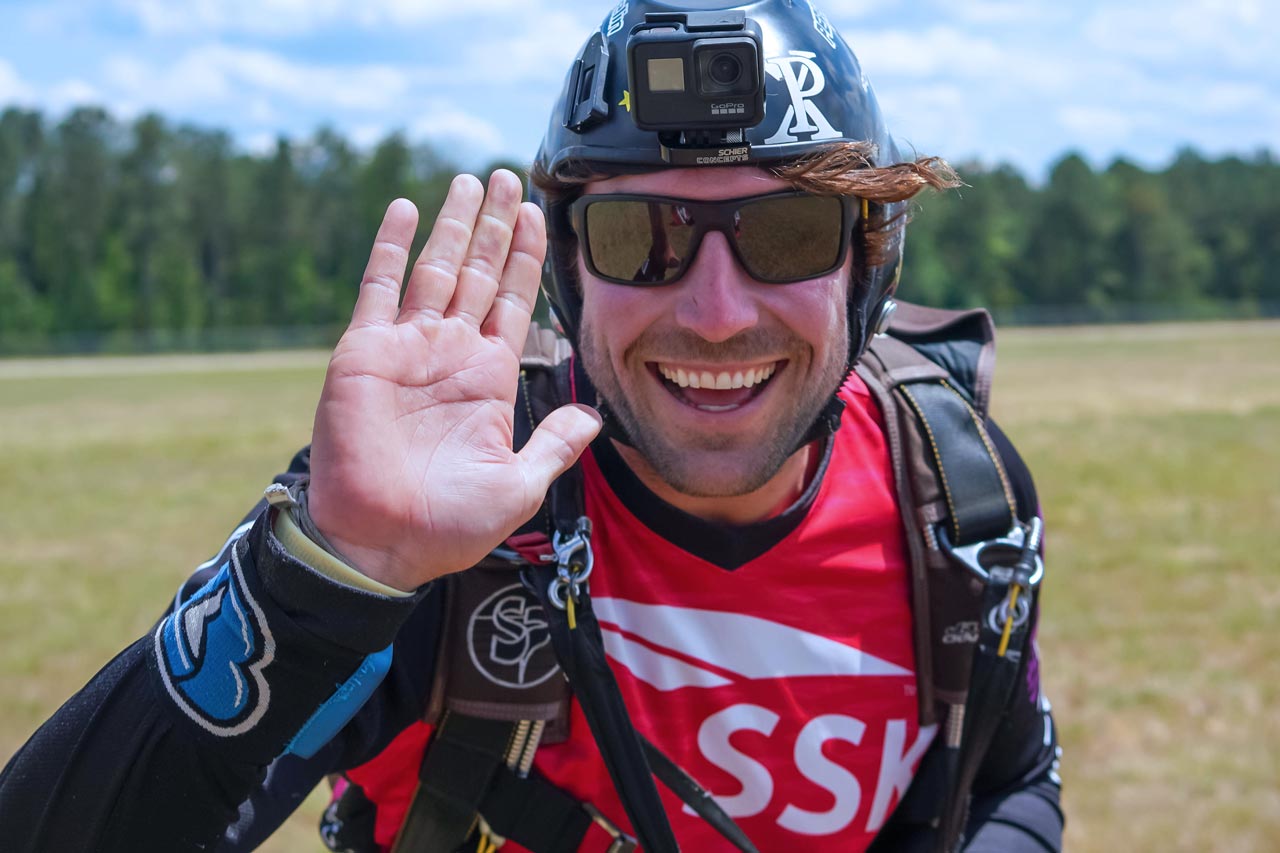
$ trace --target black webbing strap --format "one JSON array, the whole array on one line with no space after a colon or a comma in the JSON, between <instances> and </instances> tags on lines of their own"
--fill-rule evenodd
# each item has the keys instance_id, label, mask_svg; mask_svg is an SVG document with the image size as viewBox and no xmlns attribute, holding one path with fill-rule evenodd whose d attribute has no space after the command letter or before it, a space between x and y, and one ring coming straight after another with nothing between
<instances>
[{"instance_id":1,"label":"black webbing strap","mask_svg":"<svg viewBox=\"0 0 1280 853\"><path fill-rule=\"evenodd\" d=\"M640 737L651 768L660 781L703 819L739 850L745 853L759 853L743 831L699 783L646 738Z\"/></svg>"},{"instance_id":2,"label":"black webbing strap","mask_svg":"<svg viewBox=\"0 0 1280 853\"><path fill-rule=\"evenodd\" d=\"M594 819L577 800L535 772L523 778L504 766L497 775L480 809L485 820L496 835L509 839L536 853L577 853Z\"/></svg>"},{"instance_id":3,"label":"black webbing strap","mask_svg":"<svg viewBox=\"0 0 1280 853\"><path fill-rule=\"evenodd\" d=\"M441 722L430 743L419 772L419 783L403 825L392 848L393 853L452 853L466 840L473 830L480 806L500 770L506 770L505 754L518 723L447 714Z\"/></svg>"},{"instance_id":4,"label":"black webbing strap","mask_svg":"<svg viewBox=\"0 0 1280 853\"><path fill-rule=\"evenodd\" d=\"M975 653L969 693L964 707L963 732L959 750L949 750L948 776L951 782L944 800L938 835L937 853L949 853L963 840L971 790L979 769L994 739L1014 691L1023 679L1023 654L1032 630L1031 601L1027 602L1027 618L1014 623L1004 654L1000 654L1003 633L1001 616L1007 614L1008 593L1013 574L1008 567L992 569L984 594L979 643ZM1034 588L1027 595L1035 596Z\"/></svg>"},{"instance_id":5,"label":"black webbing strap","mask_svg":"<svg viewBox=\"0 0 1280 853\"><path fill-rule=\"evenodd\" d=\"M1009 532L1015 522L1015 502L999 457L976 413L961 395L944 382L915 382L901 384L900 389L921 420L927 434L948 506L949 525L953 545L962 546L1000 537Z\"/></svg>"},{"instance_id":6,"label":"black webbing strap","mask_svg":"<svg viewBox=\"0 0 1280 853\"><path fill-rule=\"evenodd\" d=\"M570 628L565 611L556 607L550 599L549 589L557 577L556 567L550 564L530 565L522 573L527 585L540 599L548 619L553 649L574 691L613 784L641 845L647 853L678 853L679 849L657 790L642 747L606 659L601 632L585 587L575 605L576 627Z\"/></svg>"},{"instance_id":7,"label":"black webbing strap","mask_svg":"<svg viewBox=\"0 0 1280 853\"><path fill-rule=\"evenodd\" d=\"M522 778L504 766L495 777L493 784L480 807L484 819L495 834L516 842L535 853L577 853L593 823L606 823L587 807L536 772ZM743 853L758 853L751 841L704 789L659 749L640 736L654 775ZM616 832L616 828L610 825L605 832Z\"/></svg>"}]
</instances>

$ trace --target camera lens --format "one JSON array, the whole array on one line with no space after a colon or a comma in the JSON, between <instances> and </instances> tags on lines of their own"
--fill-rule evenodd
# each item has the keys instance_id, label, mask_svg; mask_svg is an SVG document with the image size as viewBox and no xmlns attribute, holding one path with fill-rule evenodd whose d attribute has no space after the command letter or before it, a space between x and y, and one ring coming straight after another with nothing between
<instances>
[{"instance_id":1,"label":"camera lens","mask_svg":"<svg viewBox=\"0 0 1280 853\"><path fill-rule=\"evenodd\" d=\"M707 69L710 76L714 82L722 86L727 86L736 82L742 73L742 64L736 56L728 53L722 53L712 58Z\"/></svg>"}]
</instances>

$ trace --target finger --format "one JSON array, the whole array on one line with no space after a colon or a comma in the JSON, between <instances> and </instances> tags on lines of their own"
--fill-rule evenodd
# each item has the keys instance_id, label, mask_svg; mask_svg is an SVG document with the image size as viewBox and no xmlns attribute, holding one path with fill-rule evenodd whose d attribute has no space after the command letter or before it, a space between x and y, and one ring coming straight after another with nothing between
<instances>
[{"instance_id":1,"label":"finger","mask_svg":"<svg viewBox=\"0 0 1280 853\"><path fill-rule=\"evenodd\" d=\"M519 453L518 458L534 502L541 502L554 479L567 472L598 433L602 423L599 414L589 407L581 404L569 404L556 409L543 419Z\"/></svg>"},{"instance_id":2,"label":"finger","mask_svg":"<svg viewBox=\"0 0 1280 853\"><path fill-rule=\"evenodd\" d=\"M547 247L545 223L541 210L533 203L524 203L520 208L506 265L503 271L496 297L481 330L486 336L502 338L519 358L522 353L537 295L543 261Z\"/></svg>"},{"instance_id":3,"label":"finger","mask_svg":"<svg viewBox=\"0 0 1280 853\"><path fill-rule=\"evenodd\" d=\"M351 328L394 322L397 315L400 289L410 248L417 227L418 213L413 203L405 199L395 199L388 207L377 233L361 283L352 317Z\"/></svg>"},{"instance_id":4,"label":"finger","mask_svg":"<svg viewBox=\"0 0 1280 853\"><path fill-rule=\"evenodd\" d=\"M406 290L400 318L405 319L414 312L426 311L442 316L453 297L460 270L472 237L477 215L484 199L484 187L474 175L462 174L454 178L427 241L415 263Z\"/></svg>"},{"instance_id":5,"label":"finger","mask_svg":"<svg viewBox=\"0 0 1280 853\"><path fill-rule=\"evenodd\" d=\"M496 170L490 178L488 193L479 214L458 279L453 298L446 312L446 317L462 317L477 328L488 314L499 285L500 276L505 266L522 196L522 188L518 178L508 170Z\"/></svg>"}]
</instances>

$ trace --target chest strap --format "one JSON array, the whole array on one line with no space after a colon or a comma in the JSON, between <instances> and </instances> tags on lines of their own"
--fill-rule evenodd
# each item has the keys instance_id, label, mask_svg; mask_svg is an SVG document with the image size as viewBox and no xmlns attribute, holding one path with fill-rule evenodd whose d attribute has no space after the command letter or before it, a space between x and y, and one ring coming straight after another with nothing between
<instances>
[{"instance_id":1,"label":"chest strap","mask_svg":"<svg viewBox=\"0 0 1280 853\"><path fill-rule=\"evenodd\" d=\"M496 736L482 721L461 721L454 715L451 731L442 738L453 746L469 733L480 737L466 748L441 750L422 766L433 775L449 774L480 797L473 807L479 816L471 820L462 819L471 802L459 802L459 786L451 786L450 797L458 806L449 836L404 833L407 842L454 845L448 848L440 846L411 849L457 849L474 832L479 835L478 850L510 840L538 853L632 853L637 842L588 803L580 802L534 770L526 775L499 761L488 774L484 759L496 757L485 748ZM645 738L641 742L656 777L743 853L757 853L755 847L701 786ZM437 827L445 827L443 810L438 804L431 816ZM439 786L426 786L432 797L440 796ZM469 762L468 769L457 762Z\"/></svg>"}]
</instances>

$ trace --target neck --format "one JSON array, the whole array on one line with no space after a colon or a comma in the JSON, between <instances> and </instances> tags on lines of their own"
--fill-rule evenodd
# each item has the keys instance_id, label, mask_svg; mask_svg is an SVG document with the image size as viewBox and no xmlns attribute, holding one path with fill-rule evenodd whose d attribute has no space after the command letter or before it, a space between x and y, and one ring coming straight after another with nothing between
<instances>
[{"instance_id":1,"label":"neck","mask_svg":"<svg viewBox=\"0 0 1280 853\"><path fill-rule=\"evenodd\" d=\"M761 521L779 514L796 501L803 493L815 471L819 456L813 443L807 444L787 459L777 473L761 487L746 494L727 496L694 496L677 491L654 472L642 455L633 448L615 441L613 445L622 459L642 483L658 497L680 510L707 521L740 525Z\"/></svg>"}]
</instances>

